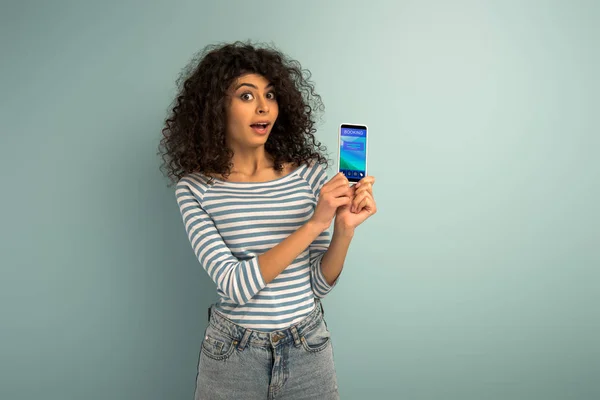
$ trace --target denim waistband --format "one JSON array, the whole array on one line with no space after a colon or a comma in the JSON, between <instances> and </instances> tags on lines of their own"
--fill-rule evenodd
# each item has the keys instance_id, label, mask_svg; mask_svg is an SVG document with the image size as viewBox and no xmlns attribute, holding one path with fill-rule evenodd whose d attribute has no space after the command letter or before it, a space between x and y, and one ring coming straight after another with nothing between
<instances>
[{"instance_id":1,"label":"denim waistband","mask_svg":"<svg viewBox=\"0 0 600 400\"><path fill-rule=\"evenodd\" d=\"M216 309L214 305L209 308L209 324L215 329L226 335L239 344L238 348L244 348L247 344L264 347L273 347L290 343L299 344L304 332L308 332L315 328L321 321L324 313L320 299L315 299L315 307L307 316L297 323L285 329L277 330L270 332L262 332L246 328L231 321Z\"/></svg>"}]
</instances>

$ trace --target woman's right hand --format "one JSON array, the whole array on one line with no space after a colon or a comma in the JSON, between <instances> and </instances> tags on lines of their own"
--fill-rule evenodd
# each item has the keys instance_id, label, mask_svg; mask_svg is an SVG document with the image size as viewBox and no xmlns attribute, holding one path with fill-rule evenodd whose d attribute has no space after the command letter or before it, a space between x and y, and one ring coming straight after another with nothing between
<instances>
[{"instance_id":1,"label":"woman's right hand","mask_svg":"<svg viewBox=\"0 0 600 400\"><path fill-rule=\"evenodd\" d=\"M313 215L309 221L323 230L329 229L338 208L351 203L353 196L353 191L349 184L348 180L343 173L339 173L322 186L319 196L319 199Z\"/></svg>"}]
</instances>

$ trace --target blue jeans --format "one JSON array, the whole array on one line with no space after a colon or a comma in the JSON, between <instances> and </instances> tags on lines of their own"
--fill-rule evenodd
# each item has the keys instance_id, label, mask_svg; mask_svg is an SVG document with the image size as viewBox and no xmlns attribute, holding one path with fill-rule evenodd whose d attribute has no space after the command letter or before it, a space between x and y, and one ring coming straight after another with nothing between
<instances>
[{"instance_id":1,"label":"blue jeans","mask_svg":"<svg viewBox=\"0 0 600 400\"><path fill-rule=\"evenodd\" d=\"M309 399L322 400L339 399L337 380L334 364L332 346L329 332L323 316L322 304L317 298L315 309L301 321L287 329L267 333L247 329L230 321L213 307L209 309L209 322L201 348L199 361L195 396L195 400L223 400Z\"/></svg>"}]
</instances>

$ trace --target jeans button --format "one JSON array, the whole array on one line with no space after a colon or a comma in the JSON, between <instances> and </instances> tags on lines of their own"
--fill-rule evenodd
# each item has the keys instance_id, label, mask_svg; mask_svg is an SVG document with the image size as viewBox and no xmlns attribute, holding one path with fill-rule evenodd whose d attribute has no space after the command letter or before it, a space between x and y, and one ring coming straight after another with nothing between
<instances>
[{"instance_id":1,"label":"jeans button","mask_svg":"<svg viewBox=\"0 0 600 400\"><path fill-rule=\"evenodd\" d=\"M281 340L281 339L285 337L285 335L282 335L278 333L275 333L272 339L273 343L276 343Z\"/></svg>"}]
</instances>

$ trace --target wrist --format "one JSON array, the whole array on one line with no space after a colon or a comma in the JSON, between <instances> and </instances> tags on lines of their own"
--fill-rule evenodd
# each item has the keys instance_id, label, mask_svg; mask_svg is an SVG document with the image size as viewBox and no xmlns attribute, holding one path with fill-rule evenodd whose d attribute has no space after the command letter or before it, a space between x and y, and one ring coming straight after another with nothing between
<instances>
[{"instance_id":1,"label":"wrist","mask_svg":"<svg viewBox=\"0 0 600 400\"><path fill-rule=\"evenodd\" d=\"M354 236L355 228L346 226L340 223L336 223L334 226L334 231L333 235L342 237L347 238L351 238Z\"/></svg>"},{"instance_id":2,"label":"wrist","mask_svg":"<svg viewBox=\"0 0 600 400\"><path fill-rule=\"evenodd\" d=\"M305 228L315 236L319 236L322 232L329 228L329 226L327 226L321 223L312 220L312 219L305 223Z\"/></svg>"}]
</instances>

